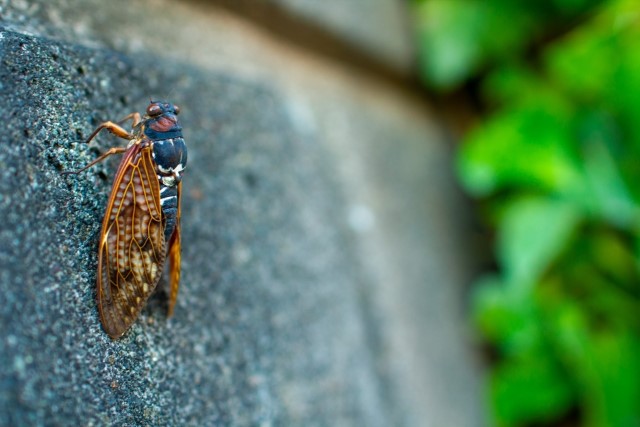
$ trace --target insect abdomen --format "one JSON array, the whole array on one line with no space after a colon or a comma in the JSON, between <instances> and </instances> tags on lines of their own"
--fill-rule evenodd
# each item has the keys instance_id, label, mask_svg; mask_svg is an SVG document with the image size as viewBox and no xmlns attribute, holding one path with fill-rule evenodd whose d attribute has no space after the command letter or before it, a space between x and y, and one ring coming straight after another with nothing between
<instances>
[{"instance_id":1,"label":"insect abdomen","mask_svg":"<svg viewBox=\"0 0 640 427\"><path fill-rule=\"evenodd\" d=\"M178 208L177 193L177 186L171 186L171 187L160 184L161 207L165 221L164 230L165 242L168 242L175 228Z\"/></svg>"}]
</instances>

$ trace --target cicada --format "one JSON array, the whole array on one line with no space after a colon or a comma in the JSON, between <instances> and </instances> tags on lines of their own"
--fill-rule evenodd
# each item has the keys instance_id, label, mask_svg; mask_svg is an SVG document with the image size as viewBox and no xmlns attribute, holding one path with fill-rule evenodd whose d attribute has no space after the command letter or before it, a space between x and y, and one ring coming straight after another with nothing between
<instances>
[{"instance_id":1,"label":"cicada","mask_svg":"<svg viewBox=\"0 0 640 427\"><path fill-rule=\"evenodd\" d=\"M180 277L181 241L180 219L181 215L181 179L187 163L187 149L177 117L180 111L178 106L165 102L151 101L142 117L138 112L130 114L118 122L107 121L99 125L86 141L88 143L104 130L129 141L128 146L112 148L81 169L69 173L78 174L113 154L124 153L116 173L105 212L99 241L97 283L97 304L102 325L107 334L114 339L123 335L135 321L161 277L168 258L170 290L167 315L172 316L177 297ZM119 125L132 120L132 130L128 131Z\"/></svg>"}]
</instances>

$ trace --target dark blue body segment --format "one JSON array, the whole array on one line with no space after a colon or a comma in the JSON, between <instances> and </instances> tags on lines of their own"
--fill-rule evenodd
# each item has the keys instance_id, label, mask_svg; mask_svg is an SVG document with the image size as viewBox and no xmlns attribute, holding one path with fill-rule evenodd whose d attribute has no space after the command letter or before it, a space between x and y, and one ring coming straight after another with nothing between
<instances>
[{"instance_id":1,"label":"dark blue body segment","mask_svg":"<svg viewBox=\"0 0 640 427\"><path fill-rule=\"evenodd\" d=\"M161 196L161 206L165 222L164 227L165 242L168 242L175 229L177 222L178 203L177 196L177 186L168 187L161 184L161 188L160 192Z\"/></svg>"},{"instance_id":2,"label":"dark blue body segment","mask_svg":"<svg viewBox=\"0 0 640 427\"><path fill-rule=\"evenodd\" d=\"M153 142L153 156L156 166L160 187L161 207L165 223L164 226L165 242L169 241L177 225L178 205L178 185L182 177L181 173L186 168L187 154L187 149L184 140L180 138L161 140Z\"/></svg>"},{"instance_id":3,"label":"dark blue body segment","mask_svg":"<svg viewBox=\"0 0 640 427\"><path fill-rule=\"evenodd\" d=\"M168 139L178 138L182 138L182 128L176 125L173 129L166 131L157 131L150 127L145 127L144 133L147 137L153 141Z\"/></svg>"},{"instance_id":4,"label":"dark blue body segment","mask_svg":"<svg viewBox=\"0 0 640 427\"><path fill-rule=\"evenodd\" d=\"M187 161L187 148L182 135L182 128L177 119L179 108L173 104L161 102L150 102L141 130L146 138L152 142L152 156L155 164L157 177L160 185L161 208L163 213L165 242L169 241L178 226L178 219L179 201L178 186L182 178L182 174L186 167Z\"/></svg>"},{"instance_id":5,"label":"dark blue body segment","mask_svg":"<svg viewBox=\"0 0 640 427\"><path fill-rule=\"evenodd\" d=\"M183 138L181 137L175 137L177 138L158 140L153 143L153 158L159 168L158 172L162 173L172 170L177 170L181 171L186 168L187 158L187 148Z\"/></svg>"}]
</instances>

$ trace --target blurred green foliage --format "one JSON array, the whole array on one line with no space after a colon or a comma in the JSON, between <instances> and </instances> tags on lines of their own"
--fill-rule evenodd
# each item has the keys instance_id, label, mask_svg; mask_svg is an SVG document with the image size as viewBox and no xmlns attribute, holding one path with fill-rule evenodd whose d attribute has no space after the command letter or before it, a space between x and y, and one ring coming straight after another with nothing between
<instances>
[{"instance_id":1,"label":"blurred green foliage","mask_svg":"<svg viewBox=\"0 0 640 427\"><path fill-rule=\"evenodd\" d=\"M482 102L490 111L466 137L458 156L458 174L468 193L480 199L483 215L496 232L495 251L498 271L478 281L472 300L474 322L496 353L488 381L494 422L498 426L557 425L606 426L640 426L640 3L636 0L593 1L589 0L422 0L416 4L424 80L441 91L458 87L470 79L480 82Z\"/></svg>"}]
</instances>

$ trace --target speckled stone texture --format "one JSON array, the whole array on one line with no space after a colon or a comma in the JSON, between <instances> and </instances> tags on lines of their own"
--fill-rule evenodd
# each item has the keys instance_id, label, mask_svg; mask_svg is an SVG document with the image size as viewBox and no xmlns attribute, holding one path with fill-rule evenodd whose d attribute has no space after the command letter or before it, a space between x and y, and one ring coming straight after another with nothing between
<instances>
[{"instance_id":1,"label":"speckled stone texture","mask_svg":"<svg viewBox=\"0 0 640 427\"><path fill-rule=\"evenodd\" d=\"M0 425L385 426L483 426L479 378L463 320L463 290L472 270L465 238L465 207L452 181L450 148L425 102L366 75L289 48L219 10L200 2L67 0L0 2L0 111L3 122L0 147ZM122 140L102 134L88 146L82 142L100 122L145 109L150 97L165 98L179 105L190 160L184 176L182 286L173 318L166 319L167 289L164 281L132 329L119 341L111 341L100 327L95 300L95 277L100 226L118 158L110 159L81 174L66 176L60 172L79 168Z\"/></svg>"},{"instance_id":2,"label":"speckled stone texture","mask_svg":"<svg viewBox=\"0 0 640 427\"><path fill-rule=\"evenodd\" d=\"M303 141L287 128L287 121L272 92L225 78L215 83L191 70L173 75L170 66L152 67L154 63L50 42L6 31L2 33L1 104L9 123L0 137L2 243L0 265L2 350L0 412L5 425L64 424L69 420L132 425L179 425L315 423L323 413L330 413L334 422L364 421L368 425L385 425L384 406L377 395L373 365L359 356L368 354L360 325L358 303L347 246L331 218L337 217L329 179L320 167L327 158L311 141ZM166 321L166 294L159 293L128 335L113 343L100 329L94 297L97 235L115 164L104 164L78 176L61 176L59 172L83 165L116 141L103 136L95 146L79 144L98 122L146 106L146 97L157 88L177 81L173 101L183 106L183 124L190 151L189 169L185 176L184 214L183 287L173 320ZM120 100L109 97L110 91L126 94ZM231 118L243 117L244 126Z\"/></svg>"}]
</instances>

